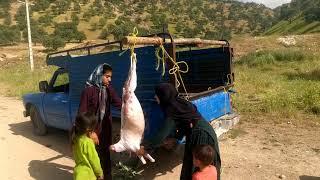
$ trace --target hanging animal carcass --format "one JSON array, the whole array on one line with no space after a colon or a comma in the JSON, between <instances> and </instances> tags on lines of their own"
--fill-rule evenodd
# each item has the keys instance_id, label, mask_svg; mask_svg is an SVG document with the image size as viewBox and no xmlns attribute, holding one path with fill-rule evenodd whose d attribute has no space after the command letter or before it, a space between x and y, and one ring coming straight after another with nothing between
<instances>
[{"instance_id":1,"label":"hanging animal carcass","mask_svg":"<svg viewBox=\"0 0 320 180\"><path fill-rule=\"evenodd\" d=\"M143 111L141 106L134 92L137 86L137 80L136 65L137 61L135 52L131 56L131 63L127 79L124 85L123 90L122 98L121 121L121 127L120 138L121 138L119 142L115 144L110 146L110 149L116 152L128 151L133 152L137 152L140 148L140 144L143 137L144 130L145 126L145 121ZM152 162L156 161L148 154L145 154L144 157L139 155L139 157L143 164L147 163L144 158L145 157Z\"/></svg>"}]
</instances>

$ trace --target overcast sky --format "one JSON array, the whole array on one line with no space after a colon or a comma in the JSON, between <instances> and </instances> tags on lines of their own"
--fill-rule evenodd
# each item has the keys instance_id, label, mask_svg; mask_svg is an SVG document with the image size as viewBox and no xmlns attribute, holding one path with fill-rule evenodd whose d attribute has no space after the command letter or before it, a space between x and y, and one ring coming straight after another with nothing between
<instances>
[{"instance_id":1,"label":"overcast sky","mask_svg":"<svg viewBox=\"0 0 320 180\"><path fill-rule=\"evenodd\" d=\"M240 0L238 1L247 2L254 2L263 4L271 8L274 8L281 5L285 3L288 3L292 0Z\"/></svg>"}]
</instances>

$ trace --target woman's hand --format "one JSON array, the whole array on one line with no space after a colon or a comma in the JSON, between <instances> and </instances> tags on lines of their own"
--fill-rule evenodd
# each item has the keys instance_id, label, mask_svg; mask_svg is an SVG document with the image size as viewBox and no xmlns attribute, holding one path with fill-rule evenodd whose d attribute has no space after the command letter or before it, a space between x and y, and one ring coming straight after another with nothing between
<instances>
[{"instance_id":1,"label":"woman's hand","mask_svg":"<svg viewBox=\"0 0 320 180\"><path fill-rule=\"evenodd\" d=\"M91 132L87 135L89 135L89 139L90 137L94 142L96 145L99 145L99 139L96 133L95 132Z\"/></svg>"},{"instance_id":2,"label":"woman's hand","mask_svg":"<svg viewBox=\"0 0 320 180\"><path fill-rule=\"evenodd\" d=\"M177 140L174 138L166 138L163 142L162 147L163 147L168 150L172 150L176 145L177 144Z\"/></svg>"}]
</instances>

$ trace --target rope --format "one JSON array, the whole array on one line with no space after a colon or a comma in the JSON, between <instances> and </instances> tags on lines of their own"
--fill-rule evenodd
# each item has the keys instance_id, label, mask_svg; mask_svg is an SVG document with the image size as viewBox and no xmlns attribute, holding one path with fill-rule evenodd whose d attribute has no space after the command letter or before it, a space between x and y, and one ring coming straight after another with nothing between
<instances>
[{"instance_id":1,"label":"rope","mask_svg":"<svg viewBox=\"0 0 320 180\"><path fill-rule=\"evenodd\" d=\"M166 75L165 74L165 70L166 58L167 56L173 64L173 67L168 71L170 75L174 75L176 84L176 88L178 91L178 87L182 84L184 90L186 94L186 99L189 100L189 96L184 83L181 75L180 72L182 73L186 73L189 71L189 67L187 63L184 61L177 62L173 60L173 59L165 49L162 43L156 50L155 54L157 58L157 63L156 70L158 70L160 66L161 60L162 62L162 67L163 71L162 72L162 76ZM130 47L119 54L119 56L123 55L127 50L130 49L131 54L130 58L133 60L137 61L135 52L134 51L136 44L135 40L134 39L134 43L131 45L128 46ZM133 32L128 35L136 38L138 34L138 29L135 27L134 26ZM184 64L186 66L186 70L181 70L180 68L180 64ZM160 53L161 50L161 55L159 55ZM180 78L181 84L179 81Z\"/></svg>"},{"instance_id":2,"label":"rope","mask_svg":"<svg viewBox=\"0 0 320 180\"><path fill-rule=\"evenodd\" d=\"M160 66L160 61L162 61L162 76L164 76L165 72L166 57L173 63L173 67L168 71L170 75L174 75L176 84L176 88L178 91L178 87L182 84L184 90L186 94L186 99L189 100L189 96L187 91L182 77L180 73L186 73L189 71L189 67L187 63L185 61L181 61L177 62L169 55L162 44L160 44L159 49L158 47L155 53L157 58L157 63L156 70L158 70ZM186 70L181 70L180 67L181 64L183 64L186 66ZM160 49L162 52L161 56L159 55L160 53ZM179 81L180 78L181 84Z\"/></svg>"},{"instance_id":3,"label":"rope","mask_svg":"<svg viewBox=\"0 0 320 180\"><path fill-rule=\"evenodd\" d=\"M161 51L162 52L162 56L160 57L159 54L161 49L162 48L157 48L155 54L157 58L157 64L156 69L158 72L160 65L160 61L164 58L160 58L162 57L165 57L165 55L164 51ZM162 72L162 76L164 76L165 72L165 61L162 61L162 67L163 71Z\"/></svg>"},{"instance_id":4,"label":"rope","mask_svg":"<svg viewBox=\"0 0 320 180\"><path fill-rule=\"evenodd\" d=\"M224 120L228 119L226 118L227 110L227 95L228 95L227 91L225 87L223 87L225 99L225 103L224 106L225 104L224 109Z\"/></svg>"},{"instance_id":5,"label":"rope","mask_svg":"<svg viewBox=\"0 0 320 180\"><path fill-rule=\"evenodd\" d=\"M134 37L134 43L131 45L129 47L131 51L131 58L135 55L134 51L136 43L136 38L138 34L139 33L137 28L135 27L134 26L133 32L128 35ZM135 60L137 59L135 58L134 58Z\"/></svg>"},{"instance_id":6,"label":"rope","mask_svg":"<svg viewBox=\"0 0 320 180\"><path fill-rule=\"evenodd\" d=\"M136 44L136 38L138 34L139 33L137 28L135 26L133 29L133 32L128 34L128 36L130 36L134 37L134 43L131 45L129 45L129 48L128 48L122 52L118 54L120 55L118 56L121 56L130 49L131 55L131 57L134 53L134 51Z\"/></svg>"}]
</instances>

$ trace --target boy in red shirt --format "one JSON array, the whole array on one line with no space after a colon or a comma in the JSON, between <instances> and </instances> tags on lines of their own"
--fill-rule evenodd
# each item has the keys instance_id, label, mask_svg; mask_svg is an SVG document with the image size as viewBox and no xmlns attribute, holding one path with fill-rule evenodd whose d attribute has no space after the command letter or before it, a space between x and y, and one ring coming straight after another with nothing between
<instances>
[{"instance_id":1,"label":"boy in red shirt","mask_svg":"<svg viewBox=\"0 0 320 180\"><path fill-rule=\"evenodd\" d=\"M199 170L194 173L192 177L192 180L217 180L217 171L215 167L215 166L212 165L213 160L213 156L215 153L213 148L209 145L199 145L195 147L193 151L193 160L194 166L199 168Z\"/></svg>"}]
</instances>

